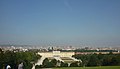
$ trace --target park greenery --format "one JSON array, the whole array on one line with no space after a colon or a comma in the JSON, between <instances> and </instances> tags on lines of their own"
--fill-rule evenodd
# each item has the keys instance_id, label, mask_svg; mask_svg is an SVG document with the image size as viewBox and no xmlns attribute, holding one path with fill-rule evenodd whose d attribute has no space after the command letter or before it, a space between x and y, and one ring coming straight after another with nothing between
<instances>
[{"instance_id":1,"label":"park greenery","mask_svg":"<svg viewBox=\"0 0 120 69\"><path fill-rule=\"evenodd\" d=\"M37 64L36 69L43 68L49 68L64 67L69 67L67 68L72 67L87 67L102 66L120 66L120 54L112 54L112 52L108 53L110 54L89 54L77 55L73 55L73 57L82 61L83 62L80 62L76 61L71 63L67 63L55 60L56 59L49 60L48 58L44 59L43 64L44 65L38 65Z\"/></svg>"},{"instance_id":2,"label":"park greenery","mask_svg":"<svg viewBox=\"0 0 120 69\"><path fill-rule=\"evenodd\" d=\"M69 63L64 62L54 59L45 58L43 61L42 65L36 65L35 67L36 69L43 68L55 68L59 67L59 68L63 67L62 68L66 67L70 68L71 67L87 67L102 66L120 66L120 54L114 54L111 52L108 54L78 54L71 56L77 59L83 61L81 62L77 61ZM4 68L8 65L10 65L12 69L17 69L18 65L22 62L24 65L24 69L31 69L33 65L34 64L36 63L38 59L40 59L41 56L36 53L39 51L34 50L30 50L23 52L25 51L17 51L19 52L12 51L6 50L8 51L2 51L4 50L0 49L0 69L6 69Z\"/></svg>"},{"instance_id":3,"label":"park greenery","mask_svg":"<svg viewBox=\"0 0 120 69\"><path fill-rule=\"evenodd\" d=\"M60 67L68 67L68 63L65 63L61 61L54 59L49 60L48 58L45 58L43 61L42 65L36 65L35 69L36 67L36 69L43 68L47 68Z\"/></svg>"},{"instance_id":4,"label":"park greenery","mask_svg":"<svg viewBox=\"0 0 120 69\"><path fill-rule=\"evenodd\" d=\"M120 66L99 66L97 67L66 67L56 68L52 68L55 69L120 69Z\"/></svg>"},{"instance_id":5,"label":"park greenery","mask_svg":"<svg viewBox=\"0 0 120 69\"><path fill-rule=\"evenodd\" d=\"M10 65L12 69L17 69L18 65L22 62L24 65L24 69L31 69L34 63L38 62L36 61L42 56L37 55L35 51L27 51L25 52L21 51L17 52L11 51L2 51L2 49L0 49L0 69L6 69L4 68L8 65Z\"/></svg>"},{"instance_id":6,"label":"park greenery","mask_svg":"<svg viewBox=\"0 0 120 69\"><path fill-rule=\"evenodd\" d=\"M112 54L111 52L108 54L89 54L77 55L73 55L73 58L74 56L77 60L78 59L82 60L82 62L81 66L85 67L86 66L120 66L120 54Z\"/></svg>"}]
</instances>

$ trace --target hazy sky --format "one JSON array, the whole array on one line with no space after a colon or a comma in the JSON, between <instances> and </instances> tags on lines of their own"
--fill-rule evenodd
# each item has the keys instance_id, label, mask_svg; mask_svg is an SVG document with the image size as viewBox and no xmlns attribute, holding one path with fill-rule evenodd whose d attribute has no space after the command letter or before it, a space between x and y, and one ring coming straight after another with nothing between
<instances>
[{"instance_id":1,"label":"hazy sky","mask_svg":"<svg viewBox=\"0 0 120 69\"><path fill-rule=\"evenodd\" d=\"M43 45L48 45L61 46L59 45L65 46L69 45L76 46L120 46L120 0L0 0L0 44L7 44L26 45L40 45L45 46Z\"/></svg>"}]
</instances>

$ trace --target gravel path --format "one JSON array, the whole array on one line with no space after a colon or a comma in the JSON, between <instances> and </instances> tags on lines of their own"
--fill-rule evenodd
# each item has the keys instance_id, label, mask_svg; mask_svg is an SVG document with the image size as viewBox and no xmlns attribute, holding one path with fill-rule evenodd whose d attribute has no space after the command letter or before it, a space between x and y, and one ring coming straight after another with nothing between
<instances>
[{"instance_id":1,"label":"gravel path","mask_svg":"<svg viewBox=\"0 0 120 69\"><path fill-rule=\"evenodd\" d=\"M38 65L42 65L43 61L45 58L46 57L42 57L38 60L38 62L34 64L36 65L33 65L32 69L35 69L35 66Z\"/></svg>"}]
</instances>

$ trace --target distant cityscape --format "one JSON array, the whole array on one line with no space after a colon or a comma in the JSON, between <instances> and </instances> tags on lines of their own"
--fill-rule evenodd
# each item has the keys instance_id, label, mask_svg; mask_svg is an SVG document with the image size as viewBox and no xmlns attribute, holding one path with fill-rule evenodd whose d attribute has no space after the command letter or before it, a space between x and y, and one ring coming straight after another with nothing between
<instances>
[{"instance_id":1,"label":"distant cityscape","mask_svg":"<svg viewBox=\"0 0 120 69\"><path fill-rule=\"evenodd\" d=\"M33 63L34 62L30 62L34 65L32 65L32 69L36 69L37 66L40 66L44 67L44 61L48 59L49 63L50 61L52 62L53 60L57 60L55 61L57 62L56 67L60 67L62 63L63 62L69 64L67 65L68 67L72 65L72 63L75 63L76 62L79 67L78 63L79 64L82 64L85 60L84 61L80 59L75 58L78 56L82 56L86 55L86 56L98 54L97 55L103 54L101 55L110 55L108 54L112 55L110 54L115 55L119 55L120 53L120 47L82 47L76 48L72 46L65 46L61 47L55 46L57 47L53 46L55 47L50 46L46 47L29 46L28 45L22 46L23 45L19 46L21 45L17 46L11 45L2 46L1 44L0 48L0 52L1 54L4 53L4 54L8 52L9 50L9 52L13 52L13 54L17 53L21 54L19 53L32 53L30 52L34 53L35 51L36 56L39 55L40 57L41 58L37 58L37 62ZM23 66L23 63L18 64L20 65L22 64ZM35 59L32 55L31 58L34 58ZM56 61L60 61L61 62L58 62ZM37 67L39 68L41 67ZM22 57L23 59L23 56ZM4 68L4 65L3 66Z\"/></svg>"},{"instance_id":2,"label":"distant cityscape","mask_svg":"<svg viewBox=\"0 0 120 69\"><path fill-rule=\"evenodd\" d=\"M15 46L13 45L9 45L3 46L5 45L0 45L0 47L3 51L7 51L7 50L16 52L23 51L24 52L30 50L38 50L40 52L48 52L55 51L68 52L72 52L70 51L75 52L77 53L75 54L88 54L95 53L99 54L100 53L104 54L106 52L107 53L111 52L120 53L120 47L76 47L78 48L71 46L65 46L61 47L57 46L51 47L53 46L44 47L36 46L22 45Z\"/></svg>"}]
</instances>

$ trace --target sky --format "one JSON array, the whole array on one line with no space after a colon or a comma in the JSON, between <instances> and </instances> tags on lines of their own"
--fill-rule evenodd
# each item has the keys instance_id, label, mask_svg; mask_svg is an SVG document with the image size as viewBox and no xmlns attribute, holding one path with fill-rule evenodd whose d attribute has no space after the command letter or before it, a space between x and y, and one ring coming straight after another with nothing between
<instances>
[{"instance_id":1,"label":"sky","mask_svg":"<svg viewBox=\"0 0 120 69\"><path fill-rule=\"evenodd\" d=\"M8 44L19 45L30 45L49 46L77 46L82 47L86 46L107 47L111 47L120 46L120 0L0 0L0 45Z\"/></svg>"}]
</instances>

